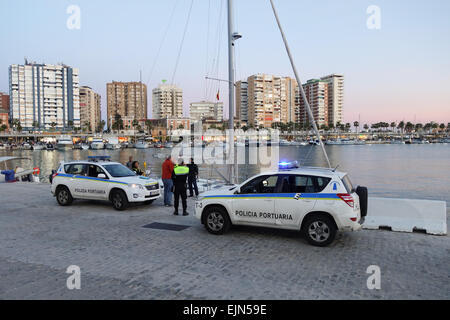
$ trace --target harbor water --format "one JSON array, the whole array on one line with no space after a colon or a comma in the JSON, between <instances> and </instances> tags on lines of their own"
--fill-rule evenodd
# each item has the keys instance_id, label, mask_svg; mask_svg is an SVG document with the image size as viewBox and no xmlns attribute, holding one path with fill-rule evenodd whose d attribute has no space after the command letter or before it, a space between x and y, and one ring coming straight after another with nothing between
<instances>
[{"instance_id":1,"label":"harbor water","mask_svg":"<svg viewBox=\"0 0 450 320\"><path fill-rule=\"evenodd\" d=\"M395 197L417 199L443 200L450 204L450 144L398 145L330 145L325 147L333 167L338 166L339 171L348 172L354 185L363 185L368 187L371 196ZM152 170L152 177L161 177L161 165L165 157L171 153L171 149L129 149L115 150L68 150L64 151L30 150L0 150L0 156L16 156L28 158L17 162L23 168L39 167L41 182L47 182L52 169L56 169L61 161L84 160L89 156L98 155L110 155L112 161L127 162L130 156L139 161L142 168L145 161L148 167ZM279 146L279 160L298 160L301 164L311 166L325 166L325 161L319 146ZM255 165L239 165L239 172L241 181L265 169ZM199 164L200 178L211 179L219 177L211 165ZM214 167L225 173L224 166L215 164Z\"/></svg>"}]
</instances>

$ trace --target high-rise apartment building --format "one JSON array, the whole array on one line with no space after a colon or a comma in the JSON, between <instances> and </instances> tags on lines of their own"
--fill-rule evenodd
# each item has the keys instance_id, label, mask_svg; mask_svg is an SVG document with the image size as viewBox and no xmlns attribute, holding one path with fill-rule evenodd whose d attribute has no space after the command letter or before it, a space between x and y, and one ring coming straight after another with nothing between
<instances>
[{"instance_id":1,"label":"high-rise apartment building","mask_svg":"<svg viewBox=\"0 0 450 320\"><path fill-rule=\"evenodd\" d=\"M5 93L1 92L0 93L0 109L6 110L9 111L9 95Z\"/></svg>"},{"instance_id":2,"label":"high-rise apartment building","mask_svg":"<svg viewBox=\"0 0 450 320\"><path fill-rule=\"evenodd\" d=\"M324 125L328 125L329 121L328 111L329 93L329 83L326 81L316 79L312 79L307 81L303 86L304 91L312 112L317 125L319 128ZM304 101L298 93L299 97L299 101L297 110L298 112L296 117L298 121L296 122L305 124L310 122L308 113L306 109L306 105Z\"/></svg>"},{"instance_id":3,"label":"high-rise apartment building","mask_svg":"<svg viewBox=\"0 0 450 320\"><path fill-rule=\"evenodd\" d=\"M213 119L219 121L223 121L223 102L214 102L202 101L200 102L194 102L190 104L190 119L193 120L200 121L206 119Z\"/></svg>"},{"instance_id":4,"label":"high-rise apartment building","mask_svg":"<svg viewBox=\"0 0 450 320\"><path fill-rule=\"evenodd\" d=\"M152 118L156 119L171 118L183 118L183 94L182 90L174 85L166 84L162 84L152 90L152 96Z\"/></svg>"},{"instance_id":5,"label":"high-rise apartment building","mask_svg":"<svg viewBox=\"0 0 450 320\"><path fill-rule=\"evenodd\" d=\"M236 110L235 114L237 119L240 121L244 122L248 122L248 82L246 81L239 81L237 82L236 83L235 90Z\"/></svg>"},{"instance_id":6,"label":"high-rise apartment building","mask_svg":"<svg viewBox=\"0 0 450 320\"><path fill-rule=\"evenodd\" d=\"M342 123L344 122L343 117L344 91L344 76L337 74L331 74L320 79L329 83L328 94L328 125L332 125L335 127L338 122Z\"/></svg>"},{"instance_id":7,"label":"high-rise apartment building","mask_svg":"<svg viewBox=\"0 0 450 320\"><path fill-rule=\"evenodd\" d=\"M82 86L80 89L80 119L81 127L86 127L89 131L96 132L100 125L101 119L101 99L100 95L94 92L90 87L86 86Z\"/></svg>"},{"instance_id":8,"label":"high-rise apartment building","mask_svg":"<svg viewBox=\"0 0 450 320\"><path fill-rule=\"evenodd\" d=\"M131 118L136 120L147 119L147 86L141 82L118 82L114 81L111 83L107 83L107 119L108 127L112 127L116 115L119 115L123 118Z\"/></svg>"},{"instance_id":9,"label":"high-rise apartment building","mask_svg":"<svg viewBox=\"0 0 450 320\"><path fill-rule=\"evenodd\" d=\"M272 75L259 74L248 77L247 81L248 85L247 92L247 106L248 124L257 127L271 128L272 123L280 122L285 123L295 121L295 104L296 96L295 92L296 84L294 80L288 77L281 77ZM240 89L241 95L237 99L246 100L242 98L242 89Z\"/></svg>"},{"instance_id":10,"label":"high-rise apartment building","mask_svg":"<svg viewBox=\"0 0 450 320\"><path fill-rule=\"evenodd\" d=\"M24 65L13 64L9 68L10 112L10 116L11 120L18 120L25 130L31 130L35 128L48 129L52 128L63 129L80 126L79 101L79 90L78 69L65 65L54 65L30 63L26 60Z\"/></svg>"},{"instance_id":11,"label":"high-rise apartment building","mask_svg":"<svg viewBox=\"0 0 450 320\"><path fill-rule=\"evenodd\" d=\"M2 129L8 130L9 128L9 95L8 95L4 93L0 92L0 132L4 130Z\"/></svg>"}]
</instances>

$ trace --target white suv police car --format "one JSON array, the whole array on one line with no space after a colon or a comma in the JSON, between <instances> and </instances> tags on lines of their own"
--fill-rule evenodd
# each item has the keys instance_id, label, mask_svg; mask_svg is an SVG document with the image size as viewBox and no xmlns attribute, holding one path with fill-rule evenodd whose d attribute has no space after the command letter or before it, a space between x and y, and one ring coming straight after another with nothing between
<instances>
[{"instance_id":1,"label":"white suv police car","mask_svg":"<svg viewBox=\"0 0 450 320\"><path fill-rule=\"evenodd\" d=\"M222 234L228 230L231 225L245 225L296 230L301 231L311 245L326 246L334 240L337 230L346 231L353 231L361 229L361 225L367 212L367 188L363 187L354 188L347 174L332 169L305 167L298 168L296 163L280 163L280 170L273 172L265 172L251 178L239 185L224 187L203 193L195 205L195 214L209 232L213 234Z\"/></svg>"},{"instance_id":2,"label":"white suv police car","mask_svg":"<svg viewBox=\"0 0 450 320\"><path fill-rule=\"evenodd\" d=\"M110 200L116 210L125 210L130 203L143 203L150 204L156 199L160 197L160 187L158 181L144 176L138 176L132 171L122 164L108 161L109 157L105 156L97 156L95 157L89 157L89 161L62 162L57 170L52 177L51 193L56 197L58 203L63 206L70 205L74 199Z\"/></svg>"}]
</instances>

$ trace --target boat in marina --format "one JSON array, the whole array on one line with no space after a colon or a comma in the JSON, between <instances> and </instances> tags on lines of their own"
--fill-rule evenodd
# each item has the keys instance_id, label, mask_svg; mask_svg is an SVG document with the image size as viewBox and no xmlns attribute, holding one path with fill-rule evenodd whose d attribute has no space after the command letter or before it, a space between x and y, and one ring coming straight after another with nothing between
<instances>
[{"instance_id":1,"label":"boat in marina","mask_svg":"<svg viewBox=\"0 0 450 320\"><path fill-rule=\"evenodd\" d=\"M104 143L103 138L99 137L94 137L90 145L90 149L95 150L101 150L105 148L105 144Z\"/></svg>"},{"instance_id":2,"label":"boat in marina","mask_svg":"<svg viewBox=\"0 0 450 320\"><path fill-rule=\"evenodd\" d=\"M45 149L45 145L41 143L37 143L33 145L32 148L32 149L36 151L43 150Z\"/></svg>"},{"instance_id":3,"label":"boat in marina","mask_svg":"<svg viewBox=\"0 0 450 320\"><path fill-rule=\"evenodd\" d=\"M119 138L117 137L108 137L106 138L107 142L105 146L106 149L110 150L114 150L121 149L121 144L119 142Z\"/></svg>"},{"instance_id":4,"label":"boat in marina","mask_svg":"<svg viewBox=\"0 0 450 320\"><path fill-rule=\"evenodd\" d=\"M40 182L39 175L41 170L37 167L33 167L30 165L25 168L20 167L19 161L27 160L31 161L31 158L9 156L0 157L0 167L4 173L0 175L0 183L6 183L12 181L7 181L7 176L14 176L15 181L26 182Z\"/></svg>"},{"instance_id":5,"label":"boat in marina","mask_svg":"<svg viewBox=\"0 0 450 320\"><path fill-rule=\"evenodd\" d=\"M149 143L144 140L140 140L134 144L134 147L137 149L148 149L149 147Z\"/></svg>"},{"instance_id":6,"label":"boat in marina","mask_svg":"<svg viewBox=\"0 0 450 320\"><path fill-rule=\"evenodd\" d=\"M61 136L57 139L56 148L57 149L61 151L70 150L73 148L73 141L71 137L69 136Z\"/></svg>"}]
</instances>

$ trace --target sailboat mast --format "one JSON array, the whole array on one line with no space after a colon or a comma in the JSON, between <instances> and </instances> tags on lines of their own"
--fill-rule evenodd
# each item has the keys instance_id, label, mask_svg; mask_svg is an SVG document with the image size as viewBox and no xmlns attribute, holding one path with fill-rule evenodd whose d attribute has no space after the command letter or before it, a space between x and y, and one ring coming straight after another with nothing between
<instances>
[{"instance_id":1,"label":"sailboat mast","mask_svg":"<svg viewBox=\"0 0 450 320\"><path fill-rule=\"evenodd\" d=\"M228 67L229 75L228 79L229 83L229 126L228 124L229 132L229 149L228 156L233 157L232 161L234 162L234 131L233 133L234 125L234 85L235 81L234 76L234 48L233 25L233 0L228 0ZM233 166L231 163L228 167L228 178L230 183L236 182L238 181L233 181ZM236 162L234 165L237 166Z\"/></svg>"},{"instance_id":2,"label":"sailboat mast","mask_svg":"<svg viewBox=\"0 0 450 320\"><path fill-rule=\"evenodd\" d=\"M288 43L281 25L276 9L274 5L273 0L270 0L274 15L284 42L287 53L298 84L299 90L302 98L305 103L308 114L314 130L323 152L327 162L329 168L332 168L326 151L316 124L311 108L307 99L295 65L292 57Z\"/></svg>"}]
</instances>

